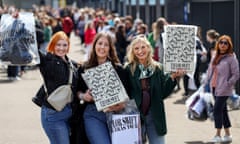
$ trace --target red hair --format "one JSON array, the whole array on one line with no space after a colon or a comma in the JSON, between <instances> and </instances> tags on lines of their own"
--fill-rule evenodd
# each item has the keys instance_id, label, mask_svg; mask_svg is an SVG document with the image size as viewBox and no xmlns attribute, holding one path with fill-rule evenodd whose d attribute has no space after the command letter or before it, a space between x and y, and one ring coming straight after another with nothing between
<instances>
[{"instance_id":1,"label":"red hair","mask_svg":"<svg viewBox=\"0 0 240 144\"><path fill-rule=\"evenodd\" d=\"M217 53L218 56L220 54L219 45L220 41L224 39L228 42L228 48L227 53L228 53L232 54L233 52L233 44L230 36L226 35L222 35L222 37L221 35L216 43L215 48L215 49Z\"/></svg>"},{"instance_id":2,"label":"red hair","mask_svg":"<svg viewBox=\"0 0 240 144\"><path fill-rule=\"evenodd\" d=\"M55 46L58 41L61 40L66 40L68 44L68 48L67 52L69 52L70 45L70 41L68 37L65 33L66 32L60 31L56 33L52 36L52 37L47 47L47 51L51 53L54 53Z\"/></svg>"},{"instance_id":3,"label":"red hair","mask_svg":"<svg viewBox=\"0 0 240 144\"><path fill-rule=\"evenodd\" d=\"M223 35L219 37L218 41L217 41L215 46L216 54L216 55L213 61L213 65L217 65L219 62L222 56L220 52L220 48L219 47L220 41L224 39L225 40L226 40L228 44L228 48L226 54L233 54L233 44L230 36L226 35Z\"/></svg>"}]
</instances>

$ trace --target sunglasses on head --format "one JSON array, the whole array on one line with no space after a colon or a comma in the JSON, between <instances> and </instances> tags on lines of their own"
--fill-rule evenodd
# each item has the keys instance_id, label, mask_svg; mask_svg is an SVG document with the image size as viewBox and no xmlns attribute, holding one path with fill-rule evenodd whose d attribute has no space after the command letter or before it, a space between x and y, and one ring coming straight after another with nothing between
<instances>
[{"instance_id":1,"label":"sunglasses on head","mask_svg":"<svg viewBox=\"0 0 240 144\"><path fill-rule=\"evenodd\" d=\"M135 36L134 35L133 40L139 38L145 38L147 37L143 34L139 34Z\"/></svg>"},{"instance_id":2,"label":"sunglasses on head","mask_svg":"<svg viewBox=\"0 0 240 144\"><path fill-rule=\"evenodd\" d=\"M226 41L220 41L219 44L229 45L228 44L228 42Z\"/></svg>"}]
</instances>

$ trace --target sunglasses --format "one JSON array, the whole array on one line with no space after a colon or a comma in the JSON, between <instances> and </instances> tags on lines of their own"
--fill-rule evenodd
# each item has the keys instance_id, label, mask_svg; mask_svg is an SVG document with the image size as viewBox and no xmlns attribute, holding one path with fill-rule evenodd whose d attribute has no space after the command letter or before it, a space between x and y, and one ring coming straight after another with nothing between
<instances>
[{"instance_id":1,"label":"sunglasses","mask_svg":"<svg viewBox=\"0 0 240 144\"><path fill-rule=\"evenodd\" d=\"M139 34L135 36L131 39L134 40L138 38L143 38L147 39L145 35L146 34Z\"/></svg>"},{"instance_id":2,"label":"sunglasses","mask_svg":"<svg viewBox=\"0 0 240 144\"><path fill-rule=\"evenodd\" d=\"M222 44L227 46L228 44L228 42L226 41L220 41L219 44L221 44L222 46Z\"/></svg>"}]
</instances>

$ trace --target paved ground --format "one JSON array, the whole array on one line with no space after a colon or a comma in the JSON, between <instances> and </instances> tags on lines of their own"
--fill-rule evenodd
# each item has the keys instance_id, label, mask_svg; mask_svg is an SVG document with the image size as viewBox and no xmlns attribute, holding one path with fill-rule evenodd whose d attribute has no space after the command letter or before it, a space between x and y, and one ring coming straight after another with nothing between
<instances>
[{"instance_id":1,"label":"paved ground","mask_svg":"<svg viewBox=\"0 0 240 144\"><path fill-rule=\"evenodd\" d=\"M0 144L47 144L49 143L41 127L40 120L40 108L34 105L31 101L31 97L35 95L36 92L42 83L40 75L38 70L28 70L26 74L23 75L22 80L13 82L8 81L6 77L6 73L1 70L0 73L0 138ZM166 137L166 144L210 144L209 141L214 135L215 131L213 127L213 122L208 120L204 122L200 122L192 121L188 120L186 116L186 108L183 101L181 94L184 92L181 90L176 93L172 94L165 102L166 111L168 128L168 133ZM230 111L230 115L232 123L232 127L231 129L233 137L233 144L240 144L240 110L233 110L235 111ZM70 53L70 57L78 61L82 60L82 51L80 47L79 40L75 37L71 37L72 48Z\"/></svg>"}]
</instances>

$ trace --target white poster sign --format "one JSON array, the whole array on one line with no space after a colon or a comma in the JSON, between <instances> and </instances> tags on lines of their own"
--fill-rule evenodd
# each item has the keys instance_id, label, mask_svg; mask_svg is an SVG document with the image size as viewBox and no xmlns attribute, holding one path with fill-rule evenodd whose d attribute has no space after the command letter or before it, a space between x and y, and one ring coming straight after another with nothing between
<instances>
[{"instance_id":1,"label":"white poster sign","mask_svg":"<svg viewBox=\"0 0 240 144\"><path fill-rule=\"evenodd\" d=\"M164 53L164 70L167 72L172 72L177 70L178 69L183 69L190 73L195 71L196 51L196 38L197 28L196 26L184 25L168 25L164 27L163 41Z\"/></svg>"},{"instance_id":2,"label":"white poster sign","mask_svg":"<svg viewBox=\"0 0 240 144\"><path fill-rule=\"evenodd\" d=\"M110 106L126 101L129 99L125 89L117 73L110 62L106 62L106 63L100 65L96 67L88 69L82 75L82 76L88 87L91 91L91 93L94 99L96 107L97 107L98 111L101 111L105 109Z\"/></svg>"},{"instance_id":3,"label":"white poster sign","mask_svg":"<svg viewBox=\"0 0 240 144\"><path fill-rule=\"evenodd\" d=\"M125 114L113 114L112 117L111 130L112 134L111 136L112 140L112 144L141 144L141 127L140 118L139 114L133 114L129 115Z\"/></svg>"}]
</instances>

